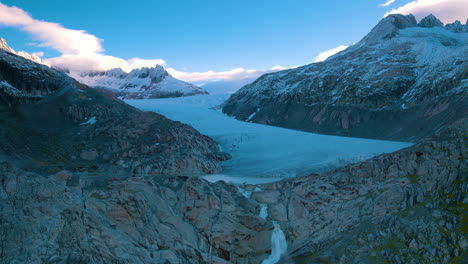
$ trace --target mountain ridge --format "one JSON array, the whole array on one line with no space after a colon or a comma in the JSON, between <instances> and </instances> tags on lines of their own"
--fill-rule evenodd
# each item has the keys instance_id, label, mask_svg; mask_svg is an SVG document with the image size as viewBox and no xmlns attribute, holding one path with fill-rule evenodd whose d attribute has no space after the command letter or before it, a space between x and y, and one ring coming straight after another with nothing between
<instances>
[{"instance_id":1,"label":"mountain ridge","mask_svg":"<svg viewBox=\"0 0 468 264\"><path fill-rule=\"evenodd\" d=\"M134 69L127 73L120 68L116 68L105 71L80 72L68 72L69 75L78 81L92 87L97 87L109 89L114 91L121 97L125 99L161 98L170 97L188 96L202 94L209 94L205 90L195 85L177 79L173 77L159 64L154 67L146 67Z\"/></svg>"},{"instance_id":2,"label":"mountain ridge","mask_svg":"<svg viewBox=\"0 0 468 264\"><path fill-rule=\"evenodd\" d=\"M429 28L417 26L414 16L390 15L382 20L359 42L325 61L275 73L266 74L233 94L223 107L224 112L241 120L247 120L249 116L255 114L249 121L326 134L357 137L410 141L415 141L432 133L468 114L466 106L468 90L468 68L465 56L468 52L468 34L450 31L444 27L433 27Z\"/></svg>"}]
</instances>

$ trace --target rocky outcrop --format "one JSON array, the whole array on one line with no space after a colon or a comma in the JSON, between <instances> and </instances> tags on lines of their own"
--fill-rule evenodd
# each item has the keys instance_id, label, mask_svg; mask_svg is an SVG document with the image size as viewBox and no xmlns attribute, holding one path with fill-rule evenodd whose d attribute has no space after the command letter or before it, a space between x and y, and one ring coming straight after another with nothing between
<instances>
[{"instance_id":1,"label":"rocky outcrop","mask_svg":"<svg viewBox=\"0 0 468 264\"><path fill-rule=\"evenodd\" d=\"M406 15L406 16L398 14L393 14L395 15L390 15L381 21L372 29L370 33L365 36L362 41L364 43L367 45L377 44L386 39L390 39L396 36L398 30L416 26L417 24L415 17L412 15Z\"/></svg>"},{"instance_id":2,"label":"rocky outcrop","mask_svg":"<svg viewBox=\"0 0 468 264\"><path fill-rule=\"evenodd\" d=\"M424 27L428 28L437 27L442 27L444 26L442 22L433 15L431 14L422 19L418 24L419 27Z\"/></svg>"},{"instance_id":3,"label":"rocky outcrop","mask_svg":"<svg viewBox=\"0 0 468 264\"><path fill-rule=\"evenodd\" d=\"M459 33L468 32L468 22L467 20L467 24L463 25L460 21L456 20L454 23L448 24L444 27L447 29L453 32Z\"/></svg>"},{"instance_id":4,"label":"rocky outcrop","mask_svg":"<svg viewBox=\"0 0 468 264\"><path fill-rule=\"evenodd\" d=\"M243 188L253 192L251 198L244 197L235 186L221 182L213 184L199 178L179 177L134 177L117 179L114 174L101 173L99 179L88 173L61 171L51 174L40 174L24 171L6 163L0 165L0 260L5 263L244 263L249 264L260 263L269 256L273 221L284 231L288 244L288 252L279 263L464 263L467 259L466 211L468 186L467 141L468 121L464 121L445 131L409 148L331 171L257 186L250 185ZM268 205L268 218L260 218L261 204Z\"/></svg>"},{"instance_id":5,"label":"rocky outcrop","mask_svg":"<svg viewBox=\"0 0 468 264\"><path fill-rule=\"evenodd\" d=\"M263 190L252 195L258 202L269 203L269 219L280 222L288 240L290 256L298 263L464 263L468 258L467 228L468 224L466 217L468 179L467 168L468 146L467 142L468 120L465 120L439 134L409 148L397 152L376 157L364 162L327 172L261 186Z\"/></svg>"},{"instance_id":6,"label":"rocky outcrop","mask_svg":"<svg viewBox=\"0 0 468 264\"><path fill-rule=\"evenodd\" d=\"M272 224L258 217L259 208L257 204L244 198L235 187L222 183L210 184L201 179L182 177L136 177L118 181L111 175L102 175L101 180L95 180L85 175L63 171L50 175L40 175L23 171L3 163L0 167L0 257L1 263L175 263L217 263L221 264L234 263L259 263L268 255Z\"/></svg>"},{"instance_id":7,"label":"rocky outcrop","mask_svg":"<svg viewBox=\"0 0 468 264\"><path fill-rule=\"evenodd\" d=\"M205 90L192 84L179 80L173 77L160 65L156 65L156 67L148 68L135 69L127 73L119 68L101 72L68 72L69 75L78 81L92 87L97 87L109 89L115 92L121 97L127 99L161 98L187 96L202 94L208 94Z\"/></svg>"},{"instance_id":8,"label":"rocky outcrop","mask_svg":"<svg viewBox=\"0 0 468 264\"><path fill-rule=\"evenodd\" d=\"M50 172L65 169L74 171L93 172L125 171L134 174L173 175L198 175L221 172L219 161L228 159L229 155L219 152L217 144L210 138L202 135L189 126L173 121L154 113L144 113L116 99L112 93L97 89L92 89L73 80L65 74L22 58L6 51L0 50L0 102L2 111L0 117L2 124L0 131L1 160L9 161L21 167L43 172Z\"/></svg>"},{"instance_id":9,"label":"rocky outcrop","mask_svg":"<svg viewBox=\"0 0 468 264\"><path fill-rule=\"evenodd\" d=\"M0 49L4 50L11 53L15 53L15 51L9 46L4 38L0 38Z\"/></svg>"},{"instance_id":10,"label":"rocky outcrop","mask_svg":"<svg viewBox=\"0 0 468 264\"><path fill-rule=\"evenodd\" d=\"M308 65L292 69L264 75L251 84L247 85L231 96L224 106L223 112L242 120L326 134L407 141L416 141L441 129L468 115L467 101L468 89L468 63L465 58L468 51L468 36L463 33L457 33L438 27L428 28L418 27L413 16L391 15L381 21L363 40L323 62Z\"/></svg>"}]
</instances>

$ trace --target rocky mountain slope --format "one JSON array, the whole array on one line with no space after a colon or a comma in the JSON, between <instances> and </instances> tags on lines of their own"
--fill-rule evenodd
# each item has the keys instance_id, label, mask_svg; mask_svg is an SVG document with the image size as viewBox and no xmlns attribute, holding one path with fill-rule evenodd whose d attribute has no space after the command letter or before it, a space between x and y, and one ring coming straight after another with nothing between
<instances>
[{"instance_id":1,"label":"rocky mountain slope","mask_svg":"<svg viewBox=\"0 0 468 264\"><path fill-rule=\"evenodd\" d=\"M468 263L468 161L468 119L461 119L448 126L435 123L442 130L408 148L330 171L263 185L245 185L240 188L223 182L211 183L199 178L173 175L190 175L220 171L217 161L228 157L218 151L216 144L190 127L154 114L141 112L115 99L112 93L87 87L59 72L0 49L0 263L220 263L259 264L272 254L271 237L280 228L285 235L287 249L280 263Z\"/></svg>"},{"instance_id":2,"label":"rocky mountain slope","mask_svg":"<svg viewBox=\"0 0 468 264\"><path fill-rule=\"evenodd\" d=\"M179 80L171 76L162 66L157 65L153 68L147 68L135 69L127 73L119 68L103 72L86 72L82 73L70 72L69 75L78 81L92 87L97 87L110 89L116 92L120 96L126 99L155 98L175 97L186 96L201 94L208 94L205 90L192 84Z\"/></svg>"},{"instance_id":3,"label":"rocky mountain slope","mask_svg":"<svg viewBox=\"0 0 468 264\"><path fill-rule=\"evenodd\" d=\"M328 172L256 186L246 184L242 192L252 192L251 197L245 197L237 187L222 182L213 184L199 178L179 177L154 177L148 176L116 179L114 175L102 173L100 178L93 178L77 172L61 171L54 173L33 173L19 169L7 163L0 164L0 259L2 263L215 263L223 264L234 263L259 264L271 254L271 238L274 227L273 220L284 232L289 249L279 263L465 263L468 259L467 207L468 203L467 144L468 121L464 120L437 135L406 149ZM267 205L267 214L262 212L262 203Z\"/></svg>"},{"instance_id":4,"label":"rocky mountain slope","mask_svg":"<svg viewBox=\"0 0 468 264\"><path fill-rule=\"evenodd\" d=\"M20 167L49 172L66 168L73 171L96 172L115 170L136 174L197 175L222 171L218 161L228 158L227 154L218 152L218 146L213 140L200 134L191 127L168 119L155 113L144 113L116 99L112 93L90 88L77 82L65 74L23 58L5 50L0 50L0 160L12 162Z\"/></svg>"},{"instance_id":5,"label":"rocky mountain slope","mask_svg":"<svg viewBox=\"0 0 468 264\"><path fill-rule=\"evenodd\" d=\"M0 49L4 50L22 57L26 59L30 60L36 63L45 65L50 66L45 62L40 58L40 57L35 54L30 54L24 51L21 51L17 52L9 46L5 39L4 38L0 38Z\"/></svg>"},{"instance_id":6,"label":"rocky mountain slope","mask_svg":"<svg viewBox=\"0 0 468 264\"><path fill-rule=\"evenodd\" d=\"M466 263L468 259L468 176L467 172L468 138L468 119L464 119L445 130L413 146L394 153L382 155L366 161L327 172L260 186L264 190L251 195L256 200L269 205L269 215L271 220L278 221L286 234L290 256L292 263Z\"/></svg>"},{"instance_id":7,"label":"rocky mountain slope","mask_svg":"<svg viewBox=\"0 0 468 264\"><path fill-rule=\"evenodd\" d=\"M433 133L463 117L468 115L467 99L468 89L468 26L457 22L445 26L437 19L431 15L417 23L414 16L390 15L382 20L369 34L356 44L323 62L312 64L297 68L264 75L251 84L245 86L231 97L224 106L223 111L239 119L296 129L328 134L371 138L413 141Z\"/></svg>"}]
</instances>

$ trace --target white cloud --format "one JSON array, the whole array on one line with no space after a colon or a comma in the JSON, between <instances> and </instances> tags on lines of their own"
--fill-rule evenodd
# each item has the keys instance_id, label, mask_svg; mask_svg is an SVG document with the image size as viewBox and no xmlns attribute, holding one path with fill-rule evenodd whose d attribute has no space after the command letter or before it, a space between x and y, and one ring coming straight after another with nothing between
<instances>
[{"instance_id":1,"label":"white cloud","mask_svg":"<svg viewBox=\"0 0 468 264\"><path fill-rule=\"evenodd\" d=\"M34 19L31 15L19 8L15 7L11 7L0 3L0 25L14 27L29 33L35 37L38 42L28 43L31 45L51 48L61 53L61 56L52 58L45 59L45 62L57 68L69 69L71 71L97 71L108 70L114 68L120 68L128 72L134 69L144 67L153 67L157 64L167 67L167 63L161 59L147 59L133 58L128 60L104 54L104 50L102 46L103 40L83 30L74 30L65 28L59 24ZM217 80L229 80L250 78L257 77L265 73L275 71L287 69L280 66L275 66L271 69L267 70L259 70L238 68L227 71L217 72L213 71L201 72L189 72L181 71L171 68L167 69L169 73L175 77L186 81L200 83L205 83ZM44 53L36 53L35 56L42 57Z\"/></svg>"},{"instance_id":2,"label":"white cloud","mask_svg":"<svg viewBox=\"0 0 468 264\"><path fill-rule=\"evenodd\" d=\"M167 66L167 64L165 60L161 59L147 59L133 58L128 60L127 59L128 68L127 66L127 71L131 71L131 70L140 68L145 67L154 67L155 65L166 66Z\"/></svg>"},{"instance_id":3,"label":"white cloud","mask_svg":"<svg viewBox=\"0 0 468 264\"><path fill-rule=\"evenodd\" d=\"M172 68L168 68L167 70L170 74L176 78L186 81L201 84L221 80L230 80L250 78L255 78L260 76L266 73L271 72L287 69L287 68L280 66L275 66L268 70L258 70L252 69L248 70L243 68L236 68L228 71L216 72L211 70L204 72L188 72L178 71Z\"/></svg>"},{"instance_id":4,"label":"white cloud","mask_svg":"<svg viewBox=\"0 0 468 264\"><path fill-rule=\"evenodd\" d=\"M75 30L67 29L60 25L60 24L47 22L34 19L22 9L15 7L10 7L0 3L0 25L18 27L22 30L32 34L40 41L41 41L40 46L53 48L64 54L99 53L103 51L101 44L102 40L90 34L83 30Z\"/></svg>"},{"instance_id":5,"label":"white cloud","mask_svg":"<svg viewBox=\"0 0 468 264\"><path fill-rule=\"evenodd\" d=\"M30 55L34 55L38 57L43 57L44 56L44 52L35 52Z\"/></svg>"},{"instance_id":6,"label":"white cloud","mask_svg":"<svg viewBox=\"0 0 468 264\"><path fill-rule=\"evenodd\" d=\"M341 45L337 47L332 49L321 52L315 59L314 62L319 62L324 61L330 57L348 48L348 46L342 45Z\"/></svg>"},{"instance_id":7,"label":"white cloud","mask_svg":"<svg viewBox=\"0 0 468 264\"><path fill-rule=\"evenodd\" d=\"M431 13L433 14L443 22L447 24L456 21L454 20L459 20L463 23L466 21L468 13L468 0L415 0L398 8L394 9L384 15L386 16L390 14L413 14L419 20Z\"/></svg>"},{"instance_id":8,"label":"white cloud","mask_svg":"<svg viewBox=\"0 0 468 264\"><path fill-rule=\"evenodd\" d=\"M384 3L379 5L380 6L385 7L390 5L394 3L396 0L389 0Z\"/></svg>"},{"instance_id":9,"label":"white cloud","mask_svg":"<svg viewBox=\"0 0 468 264\"><path fill-rule=\"evenodd\" d=\"M147 67L153 67L157 64L166 65L165 61L161 59L156 59L148 60L137 58L126 60L116 57L103 54L104 50L102 46L103 40L83 30L74 30L65 28L59 24L33 19L30 14L19 8L15 7L11 7L0 3L0 25L14 27L18 28L33 35L40 43L30 43L41 47L46 47L54 49L63 54L58 57L46 59L45 61L54 67L65 68L75 71L106 70L119 67L126 71L136 68Z\"/></svg>"}]
</instances>

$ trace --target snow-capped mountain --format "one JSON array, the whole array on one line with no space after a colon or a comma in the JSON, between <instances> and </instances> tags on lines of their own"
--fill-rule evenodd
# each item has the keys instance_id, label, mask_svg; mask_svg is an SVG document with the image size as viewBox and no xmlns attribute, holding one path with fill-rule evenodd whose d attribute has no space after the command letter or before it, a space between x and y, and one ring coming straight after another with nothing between
<instances>
[{"instance_id":1,"label":"snow-capped mountain","mask_svg":"<svg viewBox=\"0 0 468 264\"><path fill-rule=\"evenodd\" d=\"M232 96L225 105L223 111L239 119L297 129L329 134L387 139L412 140L429 134L447 125L468 114L468 26L457 22L444 26L438 19L431 15L423 19L418 23L413 15L390 15L382 20L372 31L359 42L325 61L311 64L297 68L264 75L251 84L245 86Z\"/></svg>"},{"instance_id":2,"label":"snow-capped mountain","mask_svg":"<svg viewBox=\"0 0 468 264\"><path fill-rule=\"evenodd\" d=\"M39 64L44 64L42 65L50 66L50 65L43 61L40 57L35 54L30 54L24 51L21 51L17 52L9 46L4 38L0 38L0 49L2 49L14 54L15 54L24 58L30 60Z\"/></svg>"},{"instance_id":3,"label":"snow-capped mountain","mask_svg":"<svg viewBox=\"0 0 468 264\"><path fill-rule=\"evenodd\" d=\"M179 80L173 77L160 65L156 65L156 67L149 68L145 67L140 69L135 69L127 73L118 67L107 71L99 72L88 72L82 73L70 72L69 75L78 81L92 87L98 87L110 89L115 91L121 96L126 99L147 98L157 98L174 97L187 96L199 94L208 94L205 90L192 84Z\"/></svg>"}]
</instances>

